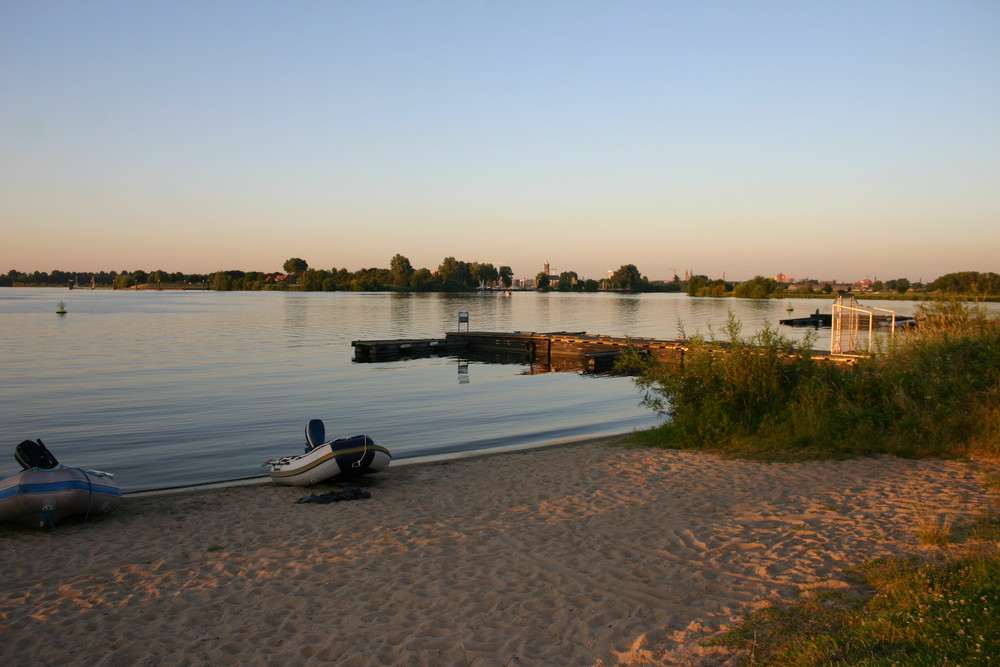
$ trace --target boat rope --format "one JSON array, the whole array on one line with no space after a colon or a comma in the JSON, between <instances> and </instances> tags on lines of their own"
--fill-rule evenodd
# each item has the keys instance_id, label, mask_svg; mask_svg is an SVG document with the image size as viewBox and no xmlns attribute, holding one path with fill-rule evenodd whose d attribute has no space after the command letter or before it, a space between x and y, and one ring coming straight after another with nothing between
<instances>
[{"instance_id":1,"label":"boat rope","mask_svg":"<svg viewBox=\"0 0 1000 667\"><path fill-rule=\"evenodd\" d=\"M363 438L363 450L360 458L351 464L351 468L361 468L364 463L364 458L367 453L369 438L367 435L362 436ZM343 440L350 440L353 436L348 436L341 436L329 442L337 442Z\"/></svg>"},{"instance_id":2,"label":"boat rope","mask_svg":"<svg viewBox=\"0 0 1000 667\"><path fill-rule=\"evenodd\" d=\"M55 533L68 536L77 534L86 528L87 523L91 511L93 498L93 482L89 473L83 469L77 468L69 468L83 473L88 483L88 498L87 507L83 521L79 528L74 531L70 532L59 530L52 519L52 512L54 508L51 506L46 506L40 521L41 528L47 524Z\"/></svg>"},{"instance_id":3,"label":"boat rope","mask_svg":"<svg viewBox=\"0 0 1000 667\"><path fill-rule=\"evenodd\" d=\"M360 458L352 464L352 468L359 468L363 465L365 457L367 453L369 439L367 435L363 436L363 442L364 442L362 454Z\"/></svg>"}]
</instances>

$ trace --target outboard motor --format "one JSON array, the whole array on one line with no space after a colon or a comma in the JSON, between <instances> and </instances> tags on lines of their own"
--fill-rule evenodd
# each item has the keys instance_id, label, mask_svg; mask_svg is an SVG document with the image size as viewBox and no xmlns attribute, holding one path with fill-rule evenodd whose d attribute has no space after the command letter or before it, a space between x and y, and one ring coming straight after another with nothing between
<instances>
[{"instance_id":1,"label":"outboard motor","mask_svg":"<svg viewBox=\"0 0 1000 667\"><path fill-rule=\"evenodd\" d=\"M16 447L15 454L15 458L25 471L32 468L51 469L59 465L57 460L40 439L36 441L28 440L23 441Z\"/></svg>"},{"instance_id":2,"label":"outboard motor","mask_svg":"<svg viewBox=\"0 0 1000 667\"><path fill-rule=\"evenodd\" d=\"M319 446L325 443L325 426L321 419L311 419L306 427L305 432L307 444L305 451L306 454Z\"/></svg>"}]
</instances>

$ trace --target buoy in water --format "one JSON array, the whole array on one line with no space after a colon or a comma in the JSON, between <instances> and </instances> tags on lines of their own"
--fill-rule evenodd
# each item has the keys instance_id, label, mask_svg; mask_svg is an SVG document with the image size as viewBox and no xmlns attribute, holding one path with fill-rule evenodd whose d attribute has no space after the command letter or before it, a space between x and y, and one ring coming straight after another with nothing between
<instances>
[{"instance_id":1,"label":"buoy in water","mask_svg":"<svg viewBox=\"0 0 1000 667\"><path fill-rule=\"evenodd\" d=\"M59 302L56 312L58 314L62 315L67 313L67 311L64 302Z\"/></svg>"}]
</instances>

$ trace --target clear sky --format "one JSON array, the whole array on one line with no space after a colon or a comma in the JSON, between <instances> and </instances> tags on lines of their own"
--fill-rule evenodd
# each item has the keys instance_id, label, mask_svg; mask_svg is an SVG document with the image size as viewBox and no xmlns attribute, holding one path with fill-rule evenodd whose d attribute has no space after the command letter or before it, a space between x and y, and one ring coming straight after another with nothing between
<instances>
[{"instance_id":1,"label":"clear sky","mask_svg":"<svg viewBox=\"0 0 1000 667\"><path fill-rule=\"evenodd\" d=\"M535 276L547 258L554 269L596 278L629 262L653 280L688 271L734 280L779 273L821 279L898 278L927 281L954 270L1000 271L1000 3L995 0L594 1L582 0L141 0L0 0L0 271L163 270L206 273L222 269L276 271L290 257L302 257L314 268L386 267L397 252L419 267L436 268L444 257L511 265L516 277Z\"/></svg>"}]
</instances>

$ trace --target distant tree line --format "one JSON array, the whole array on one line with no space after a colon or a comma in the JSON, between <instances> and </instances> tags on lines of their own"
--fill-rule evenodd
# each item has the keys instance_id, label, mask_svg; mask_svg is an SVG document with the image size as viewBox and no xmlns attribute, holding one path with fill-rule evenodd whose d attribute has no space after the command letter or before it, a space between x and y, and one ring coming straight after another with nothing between
<instances>
[{"instance_id":1,"label":"distant tree line","mask_svg":"<svg viewBox=\"0 0 1000 667\"><path fill-rule=\"evenodd\" d=\"M294 290L305 291L376 291L459 292L485 288L509 288L513 286L513 271L509 266L459 260L452 256L444 258L436 269L415 268L407 257L397 254L390 259L389 268L363 268L353 272L343 268L313 269L303 258L293 257L283 262L283 272L266 272L226 270L205 274L168 273L164 271L78 272L61 271L25 273L13 270L0 277L0 286L29 285L75 285L83 288L93 285L97 287L123 289L156 285L199 284L218 291ZM576 291L596 291L600 289L611 289L627 291L680 291L680 284L653 284L639 272L634 264L623 266L610 277L601 281L579 279L576 272L566 271L553 282L541 273L536 278L536 287L543 290Z\"/></svg>"},{"instance_id":2,"label":"distant tree line","mask_svg":"<svg viewBox=\"0 0 1000 667\"><path fill-rule=\"evenodd\" d=\"M56 270L49 272L39 272L25 273L15 270L11 270L0 276L0 286L28 285L33 286L64 286L73 283L82 287L93 285L97 287L126 289L134 286L160 283L165 284L205 284L209 277L202 274L186 274L178 272L171 273L160 270L149 272L140 270L130 271L71 272Z\"/></svg>"},{"instance_id":3,"label":"distant tree line","mask_svg":"<svg viewBox=\"0 0 1000 667\"><path fill-rule=\"evenodd\" d=\"M992 296L1000 294L1000 274L989 272L984 273L968 271L947 274L938 278L928 285L931 291L938 291L953 294L987 296Z\"/></svg>"},{"instance_id":4,"label":"distant tree line","mask_svg":"<svg viewBox=\"0 0 1000 667\"><path fill-rule=\"evenodd\" d=\"M543 291L580 292L594 292L602 290L633 292L682 292L682 284L676 276L672 282L653 282L641 274L637 267L633 264L627 264L622 266L608 277L600 280L590 279L580 279L577 273L573 271L565 271L556 276L550 276L540 271L535 277L535 284L536 288Z\"/></svg>"},{"instance_id":5,"label":"distant tree line","mask_svg":"<svg viewBox=\"0 0 1000 667\"><path fill-rule=\"evenodd\" d=\"M513 283L513 270L508 266L497 267L490 263L468 262L447 256L434 272L426 268L415 268L407 257L397 254L391 258L389 268L365 268L352 272L345 269L312 269L302 258L289 258L283 265L285 274L269 284L266 278L262 282L259 276L251 276L232 271L213 274L212 289L297 289L305 291L387 291L391 290L424 292L435 291L455 292L484 288L511 287Z\"/></svg>"},{"instance_id":6,"label":"distant tree line","mask_svg":"<svg viewBox=\"0 0 1000 667\"><path fill-rule=\"evenodd\" d=\"M388 268L363 268L353 272L344 268L312 269L305 260L294 256L283 263L283 272L265 272L232 270L218 271L208 274L189 274L159 270L149 271L71 272L61 271L24 273L13 269L0 276L0 286L65 286L72 283L80 287L95 287L122 289L159 285L203 285L218 291L294 290L307 291L377 291L458 292L486 288L510 288L513 284L513 272L509 266L459 260L451 256L445 258L435 270L414 267L407 257L397 254L391 258ZM785 287L774 279L760 276L741 282L712 279L704 275L694 275L683 281L675 275L671 281L655 282L642 275L634 264L625 264L602 280L580 279L575 271L565 271L556 276L549 276L540 271L535 277L535 288L543 291L586 292L609 290L632 292L684 292L692 296L764 298L786 295ZM992 272L984 273L968 271L947 274L924 286L912 283L906 278L874 282L869 289L874 292L890 291L902 294L918 287L925 291L972 296L1000 296L1000 275ZM832 293L833 285L808 280L800 293Z\"/></svg>"},{"instance_id":7,"label":"distant tree line","mask_svg":"<svg viewBox=\"0 0 1000 667\"><path fill-rule=\"evenodd\" d=\"M686 281L684 289L686 293L692 296L724 297L731 296L742 298L766 298L788 295L786 285L779 283L774 279L758 275L747 281L737 283L718 279L713 280L703 275L695 275ZM915 286L906 277L892 280L873 282L868 291L875 292L891 291L901 294L905 293ZM832 284L808 279L797 293L804 294L830 294L835 290Z\"/></svg>"}]
</instances>

